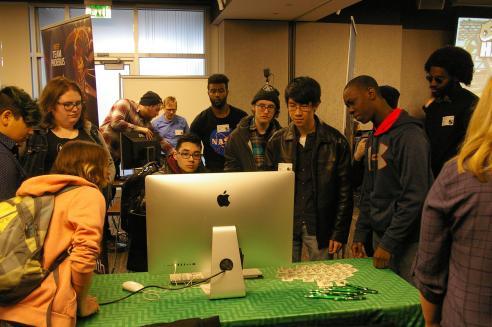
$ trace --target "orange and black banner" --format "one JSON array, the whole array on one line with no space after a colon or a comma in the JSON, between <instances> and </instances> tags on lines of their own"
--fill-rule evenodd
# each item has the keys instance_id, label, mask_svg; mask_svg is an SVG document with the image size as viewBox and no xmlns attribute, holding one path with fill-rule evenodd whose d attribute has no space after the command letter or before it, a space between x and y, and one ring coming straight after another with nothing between
<instances>
[{"instance_id":1,"label":"orange and black banner","mask_svg":"<svg viewBox=\"0 0 492 327\"><path fill-rule=\"evenodd\" d=\"M84 98L86 102L87 114L87 118L92 122L98 126L98 118L95 67L94 62L94 53L92 27L92 22L89 15L85 15L64 22L59 24L48 26L42 30L42 37L47 81L57 76L64 76L77 82L84 93Z\"/></svg>"}]
</instances>

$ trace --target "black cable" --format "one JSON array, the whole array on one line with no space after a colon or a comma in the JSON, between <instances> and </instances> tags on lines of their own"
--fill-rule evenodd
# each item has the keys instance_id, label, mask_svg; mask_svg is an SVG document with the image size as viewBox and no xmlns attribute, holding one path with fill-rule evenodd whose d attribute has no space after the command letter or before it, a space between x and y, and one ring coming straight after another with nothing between
<instances>
[{"instance_id":1,"label":"black cable","mask_svg":"<svg viewBox=\"0 0 492 327\"><path fill-rule=\"evenodd\" d=\"M137 291L131 293L121 298L114 300L106 302L99 303L100 306L111 304L124 300L138 293L140 293L144 290L150 288L155 288L174 291L175 290L180 290L201 284L208 281L217 276L227 271L223 270L219 272L198 282L191 282L191 283L181 287L167 287L156 285L149 285L144 287Z\"/></svg>"}]
</instances>

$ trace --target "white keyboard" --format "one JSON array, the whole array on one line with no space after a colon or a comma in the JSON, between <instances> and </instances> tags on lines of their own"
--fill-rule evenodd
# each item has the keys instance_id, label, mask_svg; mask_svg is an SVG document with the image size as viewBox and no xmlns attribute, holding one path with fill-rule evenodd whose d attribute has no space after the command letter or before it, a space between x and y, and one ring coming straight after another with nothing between
<instances>
[{"instance_id":1,"label":"white keyboard","mask_svg":"<svg viewBox=\"0 0 492 327\"><path fill-rule=\"evenodd\" d=\"M177 284L186 284L192 282L199 282L203 281L206 277L204 276L202 272L192 272L188 273L178 273L169 275L170 283ZM252 278L260 278L263 276L261 271L256 268L248 268L243 270L243 276L245 279Z\"/></svg>"}]
</instances>

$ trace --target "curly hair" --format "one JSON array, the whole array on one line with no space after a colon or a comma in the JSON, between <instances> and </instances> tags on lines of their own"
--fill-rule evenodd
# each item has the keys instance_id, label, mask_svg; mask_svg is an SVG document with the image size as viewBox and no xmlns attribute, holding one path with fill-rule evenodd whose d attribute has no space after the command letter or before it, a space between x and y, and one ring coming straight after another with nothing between
<instances>
[{"instance_id":1,"label":"curly hair","mask_svg":"<svg viewBox=\"0 0 492 327\"><path fill-rule=\"evenodd\" d=\"M229 80L227 76L223 74L214 74L210 76L209 75L207 87L211 84L225 84L225 88L228 89L228 86Z\"/></svg>"},{"instance_id":2,"label":"curly hair","mask_svg":"<svg viewBox=\"0 0 492 327\"><path fill-rule=\"evenodd\" d=\"M11 110L13 114L16 119L22 117L26 125L31 127L38 125L41 119L41 113L37 104L25 91L17 87L13 86L6 86L0 90L0 113L2 113L6 110Z\"/></svg>"},{"instance_id":3,"label":"curly hair","mask_svg":"<svg viewBox=\"0 0 492 327\"><path fill-rule=\"evenodd\" d=\"M426 72L428 73L432 66L444 68L448 74L466 85L470 85L473 77L473 72L474 64L471 56L467 51L462 48L454 46L447 46L437 50L432 53L426 62L424 67Z\"/></svg>"}]
</instances>

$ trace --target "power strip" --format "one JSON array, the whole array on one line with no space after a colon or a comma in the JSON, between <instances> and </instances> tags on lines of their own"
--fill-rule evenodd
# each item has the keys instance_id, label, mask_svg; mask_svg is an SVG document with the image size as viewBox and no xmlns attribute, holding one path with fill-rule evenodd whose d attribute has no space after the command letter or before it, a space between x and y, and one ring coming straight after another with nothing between
<instances>
[{"instance_id":1,"label":"power strip","mask_svg":"<svg viewBox=\"0 0 492 327\"><path fill-rule=\"evenodd\" d=\"M178 273L169 275L170 283L175 284L187 284L193 282L199 282L204 281L205 277L202 272L191 272L189 273ZM243 277L246 279L262 278L263 276L262 272L256 268L247 268L243 270Z\"/></svg>"}]
</instances>

